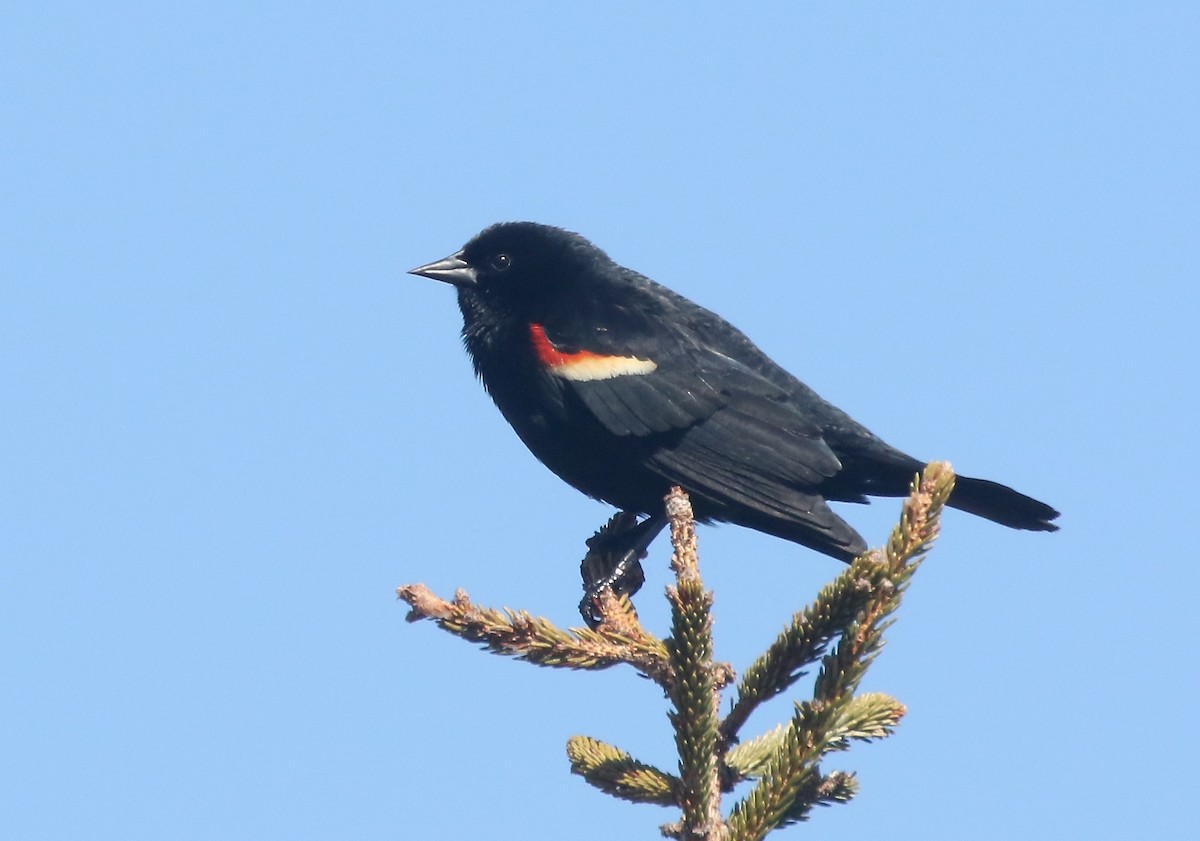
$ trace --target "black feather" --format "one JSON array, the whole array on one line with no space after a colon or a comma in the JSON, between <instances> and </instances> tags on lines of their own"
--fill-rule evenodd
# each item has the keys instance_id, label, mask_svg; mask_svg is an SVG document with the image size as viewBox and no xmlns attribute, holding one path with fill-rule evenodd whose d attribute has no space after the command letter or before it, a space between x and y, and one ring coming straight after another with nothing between
<instances>
[{"instance_id":1,"label":"black feather","mask_svg":"<svg viewBox=\"0 0 1200 841\"><path fill-rule=\"evenodd\" d=\"M620 265L579 235L534 223L506 223L487 228L454 257L413 271L455 283L464 320L463 337L477 372L500 409L533 453L567 482L626 511L658 514L663 496L676 483L689 492L699 518L732 522L788 539L846 561L866 549L864 541L825 501L866 502L868 496L903 496L922 462L887 444L780 367L741 332L714 313ZM995 482L961 476L948 504L1017 529L1053 531L1057 510ZM611 368L570 367L578 360L612 362ZM539 347L531 337L535 328L549 345Z\"/></svg>"}]
</instances>

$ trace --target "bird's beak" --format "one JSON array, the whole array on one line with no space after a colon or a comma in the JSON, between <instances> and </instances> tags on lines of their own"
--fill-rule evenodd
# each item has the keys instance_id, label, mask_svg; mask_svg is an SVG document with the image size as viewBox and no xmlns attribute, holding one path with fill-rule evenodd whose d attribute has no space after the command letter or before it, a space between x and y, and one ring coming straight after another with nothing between
<instances>
[{"instance_id":1,"label":"bird's beak","mask_svg":"<svg viewBox=\"0 0 1200 841\"><path fill-rule=\"evenodd\" d=\"M450 283L456 286L463 287L473 286L477 283L476 270L462 259L463 251L442 259L413 269L408 273Z\"/></svg>"}]
</instances>

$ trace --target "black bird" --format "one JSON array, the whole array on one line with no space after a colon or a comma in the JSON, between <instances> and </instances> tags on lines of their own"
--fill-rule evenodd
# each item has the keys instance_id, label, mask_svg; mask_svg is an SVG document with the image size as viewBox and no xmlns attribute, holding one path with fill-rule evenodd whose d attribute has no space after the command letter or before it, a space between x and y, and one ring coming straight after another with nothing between
<instances>
[{"instance_id":1,"label":"black bird","mask_svg":"<svg viewBox=\"0 0 1200 841\"><path fill-rule=\"evenodd\" d=\"M463 339L478 376L508 422L533 454L567 483L624 511L649 515L637 531L640 553L663 527L662 498L674 484L686 489L699 520L731 522L792 541L847 562L868 548L863 538L828 506L827 501L866 503L868 496L903 496L923 463L889 445L784 370L723 318L617 262L582 236L557 228L524 221L489 226L451 257L413 269L410 273L454 284L464 320ZM1055 531L1056 509L996 482L959 476L948 505L1017 529Z\"/></svg>"}]
</instances>

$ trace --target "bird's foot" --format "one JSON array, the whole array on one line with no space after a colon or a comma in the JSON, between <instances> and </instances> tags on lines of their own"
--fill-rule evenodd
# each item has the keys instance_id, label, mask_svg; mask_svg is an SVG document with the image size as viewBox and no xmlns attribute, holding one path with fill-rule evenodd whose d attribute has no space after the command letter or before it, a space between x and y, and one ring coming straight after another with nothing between
<instances>
[{"instance_id":1,"label":"bird's foot","mask_svg":"<svg viewBox=\"0 0 1200 841\"><path fill-rule=\"evenodd\" d=\"M581 565L584 595L580 605L580 614L589 627L596 628L603 617L598 615L597 599L602 590L609 589L616 595L633 596L645 582L645 576L640 561L646 557L650 544L667 523L664 515L652 516L640 522L635 513L619 512L591 538L586 542L589 550Z\"/></svg>"}]
</instances>

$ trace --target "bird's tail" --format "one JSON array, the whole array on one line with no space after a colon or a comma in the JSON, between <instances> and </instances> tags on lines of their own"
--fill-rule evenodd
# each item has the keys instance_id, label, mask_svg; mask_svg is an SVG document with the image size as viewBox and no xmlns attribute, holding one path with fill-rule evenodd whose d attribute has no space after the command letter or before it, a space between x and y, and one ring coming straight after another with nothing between
<instances>
[{"instance_id":1,"label":"bird's tail","mask_svg":"<svg viewBox=\"0 0 1200 841\"><path fill-rule=\"evenodd\" d=\"M951 507L980 516L1011 528L1038 531L1057 531L1059 527L1052 522L1060 513L1050 506L996 482L968 477L958 476L948 503Z\"/></svg>"}]
</instances>

